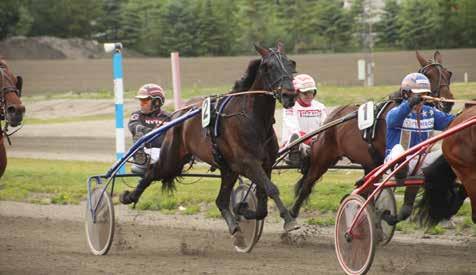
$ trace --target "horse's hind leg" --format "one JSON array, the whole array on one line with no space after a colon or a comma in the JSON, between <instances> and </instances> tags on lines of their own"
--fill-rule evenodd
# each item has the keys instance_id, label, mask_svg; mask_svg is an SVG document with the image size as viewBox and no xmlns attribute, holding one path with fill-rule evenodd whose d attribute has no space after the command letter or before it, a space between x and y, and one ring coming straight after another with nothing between
<instances>
[{"instance_id":1,"label":"horse's hind leg","mask_svg":"<svg viewBox=\"0 0 476 275\"><path fill-rule=\"evenodd\" d=\"M406 220L411 215L416 197L417 194L419 189L419 186L409 186L405 188L404 197L404 201L402 207L399 212L397 216L397 222Z\"/></svg>"},{"instance_id":2,"label":"horse's hind leg","mask_svg":"<svg viewBox=\"0 0 476 275\"><path fill-rule=\"evenodd\" d=\"M470 200L472 211L472 220L475 225L476 223L476 171L474 170L470 167L466 168L460 169L457 172L455 169L455 171L462 183L466 192L466 193Z\"/></svg>"},{"instance_id":3,"label":"horse's hind leg","mask_svg":"<svg viewBox=\"0 0 476 275\"><path fill-rule=\"evenodd\" d=\"M221 184L219 193L216 200L216 204L226 222L229 229L230 234L234 234L239 228L238 224L235 218L231 212L229 208L230 203L230 199L234 184L236 182L238 175L230 170L228 169L221 169Z\"/></svg>"},{"instance_id":4,"label":"horse's hind leg","mask_svg":"<svg viewBox=\"0 0 476 275\"><path fill-rule=\"evenodd\" d=\"M119 198L120 202L124 204L126 204L137 203L140 197L145 190L152 182L154 178L154 170L153 166L149 166L143 178L140 179L138 184L134 190L132 192L127 190L122 193Z\"/></svg>"}]
</instances>

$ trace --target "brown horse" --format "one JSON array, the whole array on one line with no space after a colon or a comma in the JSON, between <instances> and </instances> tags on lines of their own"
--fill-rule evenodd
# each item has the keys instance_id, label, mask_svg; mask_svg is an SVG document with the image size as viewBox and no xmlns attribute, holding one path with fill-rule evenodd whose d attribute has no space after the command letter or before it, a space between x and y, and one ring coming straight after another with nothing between
<instances>
[{"instance_id":1,"label":"brown horse","mask_svg":"<svg viewBox=\"0 0 476 275\"><path fill-rule=\"evenodd\" d=\"M241 212L247 219L263 219L267 214L267 196L271 197L275 202L285 223L283 228L287 231L296 229L297 225L280 199L278 188L270 180L271 168L276 159L279 146L273 128L276 97L286 109L294 105L296 95L292 82L295 69L295 63L287 58L282 44L278 43L277 49L267 49L255 46L262 58L251 62L244 77L235 83L232 93L249 90L259 90L270 91L266 94L252 94L231 96L227 105L221 105L226 99L221 100L216 104L220 119L218 126L218 135L211 134L207 129L202 128L200 116L193 117L182 124L169 129L166 133L161 149L160 158L152 172L146 174L134 191L123 193L121 200L125 203L137 201L142 193L153 180L162 180L164 190L174 190L174 179L181 174L183 167L193 156L221 170L221 186L216 203L229 228L231 235L239 231L239 226L229 207L231 193L239 174L245 176L257 185L258 204L256 212L245 209ZM269 92L274 92L272 97Z\"/></svg>"},{"instance_id":2,"label":"brown horse","mask_svg":"<svg viewBox=\"0 0 476 275\"><path fill-rule=\"evenodd\" d=\"M303 170L303 176L297 183L295 189L295 200L290 212L293 217L298 217L301 206L309 196L316 182L328 169L336 164L342 157L346 157L354 163L362 165L365 174L383 163L386 139L386 124L385 119L387 112L393 108L401 98L400 93L396 92L398 99L391 102L387 105L382 105L383 110L376 122L375 138L369 143L363 139L357 123L357 119L348 120L320 134L312 145L310 159L308 159ZM442 55L437 51L434 53L433 60L426 61L417 50L416 56L421 66L420 72L426 75L430 79L432 90L432 96L441 96L447 98L453 98L449 85L452 73L442 66ZM330 114L324 123L333 121L358 110L358 105L347 105L339 107ZM404 205L409 205L413 207L415 188L408 188L406 193ZM449 111L452 105L448 104L437 106L442 110ZM399 219L405 219L410 214L405 212L399 214Z\"/></svg>"},{"instance_id":3,"label":"brown horse","mask_svg":"<svg viewBox=\"0 0 476 275\"><path fill-rule=\"evenodd\" d=\"M6 150L4 144L4 137L8 135L7 131L9 126L15 127L21 124L25 110L25 108L20 100L22 84L22 78L13 74L4 60L3 61L0 56L0 177L2 176L6 168L7 160ZM5 121L5 126L2 126L2 121Z\"/></svg>"},{"instance_id":4,"label":"brown horse","mask_svg":"<svg viewBox=\"0 0 476 275\"><path fill-rule=\"evenodd\" d=\"M422 199L418 206L420 222L427 225L434 225L444 219L448 219L452 216L457 213L467 195L470 199L472 211L472 221L476 224L476 124L445 138L442 144L443 155L435 162L425 169L425 181L424 194ZM450 124L449 128L471 119L476 118L476 106L472 105L465 108ZM462 186L455 183L456 177L461 181Z\"/></svg>"}]
</instances>

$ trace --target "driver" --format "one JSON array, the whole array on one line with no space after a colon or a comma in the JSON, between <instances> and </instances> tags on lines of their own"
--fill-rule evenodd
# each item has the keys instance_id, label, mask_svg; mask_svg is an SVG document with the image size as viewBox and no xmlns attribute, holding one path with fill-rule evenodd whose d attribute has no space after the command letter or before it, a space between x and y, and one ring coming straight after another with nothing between
<instances>
[{"instance_id":1,"label":"driver","mask_svg":"<svg viewBox=\"0 0 476 275\"><path fill-rule=\"evenodd\" d=\"M156 84L145 84L139 89L135 98L139 99L140 110L132 113L129 120L128 127L133 137L133 142L136 142L140 138L154 129L171 120L171 115L161 109L165 100L164 91L162 87ZM140 149L134 156L134 163L132 166L132 173L144 174L147 162L146 158L146 154L148 155L152 164L158 161L161 144L163 141L163 134L150 144L146 144L144 149Z\"/></svg>"},{"instance_id":2,"label":"driver","mask_svg":"<svg viewBox=\"0 0 476 275\"><path fill-rule=\"evenodd\" d=\"M317 92L317 88L315 80L309 74L299 74L294 77L293 83L298 96L295 105L291 108L287 109L283 109L283 118L282 137L281 139L285 146L297 139L303 136L309 132L320 127L326 118L326 107L321 103L315 99ZM298 146L293 147L285 161L291 165L298 165L301 156L305 157L309 155L310 151L310 145L311 139L307 139Z\"/></svg>"},{"instance_id":3,"label":"driver","mask_svg":"<svg viewBox=\"0 0 476 275\"><path fill-rule=\"evenodd\" d=\"M391 161L397 158L406 150L423 142L429 138L433 130L443 130L447 128L450 123L454 118L452 114L445 113L432 106L425 105L421 95L431 95L430 81L426 76L420 73L411 73L404 77L401 83L400 91L404 99L401 104L392 108L388 113L386 117L386 139L385 162ZM395 175L396 182L403 185L405 178L409 175L423 175L422 170L438 158L442 153L441 148L424 154L418 157L413 158L409 163L400 169ZM404 203L399 220L404 219L411 214L411 206Z\"/></svg>"}]
</instances>

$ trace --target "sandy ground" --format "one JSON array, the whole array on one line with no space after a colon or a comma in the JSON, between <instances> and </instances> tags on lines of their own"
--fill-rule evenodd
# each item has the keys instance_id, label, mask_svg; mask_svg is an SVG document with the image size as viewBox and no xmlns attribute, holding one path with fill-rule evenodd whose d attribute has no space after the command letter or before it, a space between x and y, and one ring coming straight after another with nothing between
<instances>
[{"instance_id":1,"label":"sandy ground","mask_svg":"<svg viewBox=\"0 0 476 275\"><path fill-rule=\"evenodd\" d=\"M198 215L192 216L175 216L165 215L155 212L131 210L122 206L116 206L116 216L118 220L115 237L112 248L107 256L94 256L89 252L86 242L83 223L83 215L84 205L74 206L62 206L52 205L42 206L20 203L0 202L0 274L83 274L98 273L115 274L150 273L173 274L263 274L267 273L280 274L342 274L336 259L330 230L317 227L308 227L293 234L290 241L281 237L280 223L267 223L262 238L250 254L241 254L234 251L223 221L206 219ZM388 246L378 248L370 274L471 274L476 269L475 242L449 240L407 239L398 237Z\"/></svg>"},{"instance_id":2,"label":"sandy ground","mask_svg":"<svg viewBox=\"0 0 476 275\"><path fill-rule=\"evenodd\" d=\"M86 243L83 221L84 204L76 206L38 205L0 201L0 274L36 274L93 273L128 274L140 272L171 274L179 273L192 274L263 274L267 273L282 274L298 273L303 274L342 274L335 256L331 228L322 228L315 226L305 226L286 239L281 236L281 224L278 218L272 217L267 220L262 238L251 254L240 254L234 251L231 239L222 220L206 219L200 215L166 215L156 212L132 210L123 206L116 206L116 234L113 246L107 256L93 256L89 251ZM398 235L388 247L378 248L371 274L420 274L424 273L469 274L476 270L476 243L474 238L441 236L440 237ZM26 125L12 140L14 145L7 150L10 157L30 157L37 158L114 161L114 121L91 121L64 124ZM100 114L113 112L113 106L101 101L80 101L71 106L64 103L61 109L40 101L29 105L28 116L40 117L45 114L56 117L66 114L70 116L80 116L91 111L91 105L98 104L93 108ZM280 126L278 122L276 128L279 134ZM278 111L277 122L281 121Z\"/></svg>"}]
</instances>

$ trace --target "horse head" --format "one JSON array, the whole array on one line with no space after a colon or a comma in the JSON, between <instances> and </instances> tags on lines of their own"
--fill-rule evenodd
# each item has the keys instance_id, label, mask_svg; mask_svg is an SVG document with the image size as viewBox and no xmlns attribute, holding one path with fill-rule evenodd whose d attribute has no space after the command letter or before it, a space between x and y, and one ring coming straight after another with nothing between
<instances>
[{"instance_id":1,"label":"horse head","mask_svg":"<svg viewBox=\"0 0 476 275\"><path fill-rule=\"evenodd\" d=\"M7 65L4 61L0 59L0 119L5 119L8 123L10 125L14 127L20 125L23 119L23 116L25 112L25 108L21 101L21 93L23 81L20 76L15 77L9 69Z\"/></svg>"},{"instance_id":2,"label":"horse head","mask_svg":"<svg viewBox=\"0 0 476 275\"><path fill-rule=\"evenodd\" d=\"M293 83L293 73L295 73L296 63L292 60L288 59L284 51L284 45L279 41L275 49L270 49L264 48L255 44L255 50L261 55L261 59L254 84L255 88L257 83L260 83L265 90L273 92L274 95L283 106L285 108L290 108L294 106L297 94L295 91Z\"/></svg>"},{"instance_id":3,"label":"horse head","mask_svg":"<svg viewBox=\"0 0 476 275\"><path fill-rule=\"evenodd\" d=\"M432 94L433 97L443 97L449 99L455 98L451 92L450 87L452 72L445 68L442 64L442 56L437 50L434 54L433 58L427 61L424 57L423 58L417 50L416 52L416 56L421 66L418 72L419 72L425 75L429 78L431 84ZM445 102L437 105L436 107L441 110L445 112L450 112L454 103Z\"/></svg>"}]
</instances>

